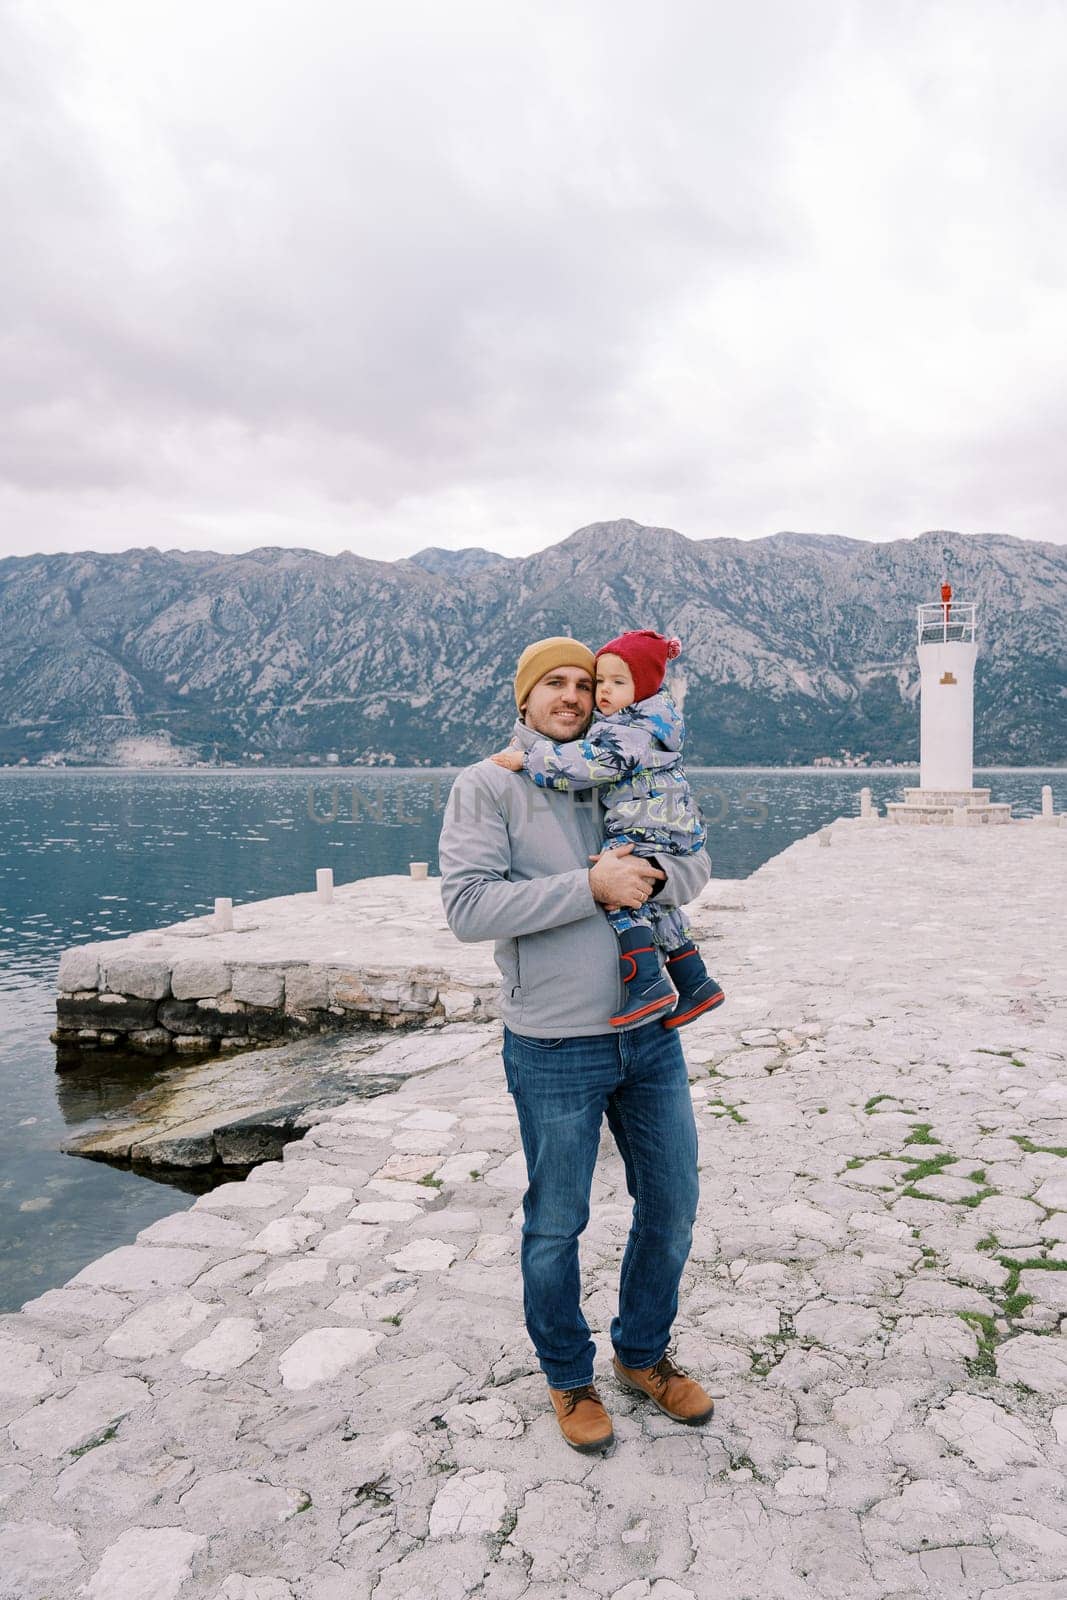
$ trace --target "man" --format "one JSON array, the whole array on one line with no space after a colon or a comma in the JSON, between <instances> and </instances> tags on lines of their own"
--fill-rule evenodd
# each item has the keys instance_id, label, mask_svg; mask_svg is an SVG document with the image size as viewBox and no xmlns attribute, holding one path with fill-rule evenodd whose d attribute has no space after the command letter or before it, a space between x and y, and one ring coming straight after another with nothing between
<instances>
[{"instance_id":1,"label":"man","mask_svg":"<svg viewBox=\"0 0 1067 1600\"><path fill-rule=\"evenodd\" d=\"M493 939L502 979L505 1073L517 1112L528 1174L521 1256L526 1321L565 1440L581 1452L605 1451L614 1443L611 1422L593 1383L594 1345L582 1312L577 1239L588 1221L591 1184L604 1114L621 1153L635 1210L621 1269L618 1313L611 1325L615 1374L622 1386L650 1397L666 1414L687 1425L705 1422L714 1408L708 1393L676 1366L667 1351L698 1198L696 1134L685 1063L677 1036L655 1020L621 1030L610 1026L622 996L617 941L601 906L637 907L654 894L665 904L682 904L697 895L711 875L706 854L646 860L620 850L597 855L603 832L596 795L537 789L528 779L483 760L460 775L451 792L440 843L443 906L452 932L465 942ZM526 748L539 736L562 743L583 736L593 714L595 670L593 653L571 638L556 637L534 642L520 656L515 679L517 741Z\"/></svg>"}]
</instances>

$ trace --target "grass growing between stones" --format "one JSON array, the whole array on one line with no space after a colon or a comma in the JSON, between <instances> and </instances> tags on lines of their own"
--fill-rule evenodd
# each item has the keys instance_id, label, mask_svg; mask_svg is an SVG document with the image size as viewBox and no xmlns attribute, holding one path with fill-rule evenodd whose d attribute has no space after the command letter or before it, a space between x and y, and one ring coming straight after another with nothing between
<instances>
[{"instance_id":1,"label":"grass growing between stones","mask_svg":"<svg viewBox=\"0 0 1067 1600\"><path fill-rule=\"evenodd\" d=\"M393 1496L386 1486L388 1474L383 1473L377 1477L356 1486L346 1509L359 1505L369 1505L381 1508L392 1504Z\"/></svg>"},{"instance_id":2,"label":"grass growing between stones","mask_svg":"<svg viewBox=\"0 0 1067 1600\"><path fill-rule=\"evenodd\" d=\"M891 1152L881 1151L875 1154L866 1156L852 1156L846 1163L844 1171L856 1170L873 1161L887 1159L900 1159L893 1157Z\"/></svg>"},{"instance_id":3,"label":"grass growing between stones","mask_svg":"<svg viewBox=\"0 0 1067 1600\"><path fill-rule=\"evenodd\" d=\"M498 1527L488 1535L487 1542L492 1557L495 1561L500 1558L502 1550L514 1531L518 1521L518 1511L510 1508L504 1515Z\"/></svg>"},{"instance_id":4,"label":"grass growing between stones","mask_svg":"<svg viewBox=\"0 0 1067 1600\"><path fill-rule=\"evenodd\" d=\"M78 1459L93 1450L111 1441L116 1437L118 1430L118 1423L106 1427L102 1432L85 1443L71 1450L70 1454L74 1459Z\"/></svg>"},{"instance_id":5,"label":"grass growing between stones","mask_svg":"<svg viewBox=\"0 0 1067 1600\"><path fill-rule=\"evenodd\" d=\"M725 1481L732 1474L741 1473L749 1473L754 1481L758 1483L765 1483L769 1481L764 1473L762 1473L750 1456L744 1453L733 1453L727 1450L728 1465L719 1475L720 1481Z\"/></svg>"},{"instance_id":6,"label":"grass growing between stones","mask_svg":"<svg viewBox=\"0 0 1067 1600\"><path fill-rule=\"evenodd\" d=\"M427 1174L415 1181L421 1186L440 1190L443 1186L443 1181L432 1174Z\"/></svg>"},{"instance_id":7,"label":"grass growing between stones","mask_svg":"<svg viewBox=\"0 0 1067 1600\"><path fill-rule=\"evenodd\" d=\"M998 1189L988 1186L981 1187L976 1194L954 1201L941 1201L939 1196L923 1193L916 1187L926 1179L938 1175L961 1159L942 1149L938 1154L921 1159L906 1153L895 1154L886 1150L872 1156L854 1156L846 1162L845 1171L856 1170L873 1160L892 1160L903 1164L901 1195L910 1198L964 1206L970 1208L978 1206L982 1201L999 1193ZM905 1140L904 1145L939 1146L941 1142L932 1135L932 1123L916 1123ZM985 1169L976 1169L967 1175L969 1180L984 1185Z\"/></svg>"},{"instance_id":8,"label":"grass growing between stones","mask_svg":"<svg viewBox=\"0 0 1067 1600\"><path fill-rule=\"evenodd\" d=\"M999 1341L995 1325L995 1319L987 1314L963 1311L958 1313L961 1320L974 1329L978 1342L977 1356L966 1361L965 1366L972 1377L994 1377L996 1373L995 1358L995 1350Z\"/></svg>"},{"instance_id":9,"label":"grass growing between stones","mask_svg":"<svg viewBox=\"0 0 1067 1600\"><path fill-rule=\"evenodd\" d=\"M1011 1139L1015 1142L1023 1153L1031 1154L1046 1153L1062 1158L1067 1158L1067 1146L1045 1146L1037 1145L1025 1136L1010 1135Z\"/></svg>"},{"instance_id":10,"label":"grass growing between stones","mask_svg":"<svg viewBox=\"0 0 1067 1600\"><path fill-rule=\"evenodd\" d=\"M1010 1320L1017 1318L1033 1303L1034 1298L1031 1294L1020 1293L1018 1288L1022 1272L1028 1270L1057 1271L1067 1271L1067 1260L1036 1258L1018 1259L1002 1255L997 1260L1009 1273L1008 1281L1004 1286L1004 1315Z\"/></svg>"},{"instance_id":11,"label":"grass growing between stones","mask_svg":"<svg viewBox=\"0 0 1067 1600\"><path fill-rule=\"evenodd\" d=\"M1001 1192L992 1186L984 1186L974 1195L965 1197L954 1203L972 1209L980 1205L985 1200L997 1195Z\"/></svg>"},{"instance_id":12,"label":"grass growing between stones","mask_svg":"<svg viewBox=\"0 0 1067 1600\"><path fill-rule=\"evenodd\" d=\"M1006 1059L1013 1065L1021 1068L1026 1066L1026 1063L1014 1054L1013 1050L995 1050L978 1047L974 1053L982 1053L1001 1058Z\"/></svg>"},{"instance_id":13,"label":"grass growing between stones","mask_svg":"<svg viewBox=\"0 0 1067 1600\"><path fill-rule=\"evenodd\" d=\"M873 1115L877 1107L884 1102L894 1100L893 1096L887 1093L883 1093L871 1097L864 1105L863 1109L866 1115Z\"/></svg>"},{"instance_id":14,"label":"grass growing between stones","mask_svg":"<svg viewBox=\"0 0 1067 1600\"><path fill-rule=\"evenodd\" d=\"M779 1311L779 1332L767 1336L764 1348L751 1353L751 1374L757 1377L766 1377L781 1361L797 1337L792 1313Z\"/></svg>"},{"instance_id":15,"label":"grass growing between stones","mask_svg":"<svg viewBox=\"0 0 1067 1600\"><path fill-rule=\"evenodd\" d=\"M1018 1291L1022 1271L1030 1270L1067 1271L1067 1262L1040 1258L1017 1260L1001 1254L997 1259L1009 1274L1008 1279L1001 1290L996 1292L999 1316L1011 1325L1022 1316L1034 1301L1034 1296ZM996 1327L997 1319L987 1314L961 1310L956 1315L975 1331L978 1341L977 1355L965 1363L971 1377L996 1377L995 1351L1004 1339L1012 1336L1016 1330L1010 1326L1008 1333L1001 1334ZM993 1234L979 1242L978 1248L988 1250L1001 1248Z\"/></svg>"},{"instance_id":16,"label":"grass growing between stones","mask_svg":"<svg viewBox=\"0 0 1067 1600\"><path fill-rule=\"evenodd\" d=\"M915 1186L926 1179L939 1174L947 1167L956 1163L958 1159L946 1150L939 1155L912 1162L901 1176L904 1186L901 1192L905 1196L922 1200L929 1200L935 1197L921 1194ZM916 1142L922 1144L938 1142L924 1138L905 1142ZM927 1129L929 1125L917 1125ZM909 1160L905 1156L897 1159Z\"/></svg>"},{"instance_id":17,"label":"grass growing between stones","mask_svg":"<svg viewBox=\"0 0 1067 1600\"><path fill-rule=\"evenodd\" d=\"M736 1106L721 1099L715 1099L706 1101L707 1109L712 1110L717 1110L719 1114L724 1115L737 1124L745 1124L748 1119L741 1114Z\"/></svg>"}]
</instances>

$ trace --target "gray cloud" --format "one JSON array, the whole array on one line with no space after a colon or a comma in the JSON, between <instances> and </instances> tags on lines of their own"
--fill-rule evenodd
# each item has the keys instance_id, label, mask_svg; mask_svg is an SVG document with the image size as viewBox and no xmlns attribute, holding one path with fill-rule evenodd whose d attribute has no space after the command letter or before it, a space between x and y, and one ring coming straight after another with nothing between
<instances>
[{"instance_id":1,"label":"gray cloud","mask_svg":"<svg viewBox=\"0 0 1067 1600\"><path fill-rule=\"evenodd\" d=\"M703 536L808 527L879 539L943 525L1063 539L1059 383L1067 318L1061 281L1067 28L1058 5L1037 3L1021 14L997 3L673 5L495 5L483 0L368 7L269 4L61 0L50 9L0 12L0 93L14 160L4 163L0 202L16 230L0 268L5 380L0 398L0 549L153 543L233 548L274 541L397 555L429 542L532 549L598 517L627 514Z\"/></svg>"}]
</instances>

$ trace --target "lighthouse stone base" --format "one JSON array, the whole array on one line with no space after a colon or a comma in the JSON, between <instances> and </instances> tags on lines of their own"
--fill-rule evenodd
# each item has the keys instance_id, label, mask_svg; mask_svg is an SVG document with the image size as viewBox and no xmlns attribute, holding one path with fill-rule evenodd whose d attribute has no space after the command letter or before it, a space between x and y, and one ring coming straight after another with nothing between
<instances>
[{"instance_id":1,"label":"lighthouse stone base","mask_svg":"<svg viewBox=\"0 0 1067 1600\"><path fill-rule=\"evenodd\" d=\"M930 824L971 826L1006 823L1012 821L1010 804L990 802L990 789L904 789L904 803L887 803L886 812L890 822L913 825Z\"/></svg>"}]
</instances>

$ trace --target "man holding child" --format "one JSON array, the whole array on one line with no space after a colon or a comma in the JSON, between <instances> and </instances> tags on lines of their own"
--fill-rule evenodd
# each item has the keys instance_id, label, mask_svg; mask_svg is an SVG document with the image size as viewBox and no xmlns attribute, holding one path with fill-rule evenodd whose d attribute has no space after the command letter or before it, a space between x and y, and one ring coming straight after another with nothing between
<instances>
[{"instance_id":1,"label":"man holding child","mask_svg":"<svg viewBox=\"0 0 1067 1600\"><path fill-rule=\"evenodd\" d=\"M698 1198L696 1134L685 1061L666 1007L636 1021L628 1020L619 944L606 911L630 910L640 925L652 900L661 916L693 899L708 881L711 866L702 847L685 854L636 853L632 843L604 849L604 815L595 775L587 788L538 786L530 774L487 759L462 772L451 792L441 839L442 898L449 926L462 941L493 940L502 978L505 1073L515 1102L528 1174L521 1257L526 1322L563 1435L577 1450L600 1453L613 1445L612 1424L594 1385L594 1346L582 1310L577 1241L588 1220L591 1185L604 1115L622 1156L635 1210L621 1269L618 1313L611 1324L615 1377L681 1423L700 1424L712 1416L713 1402L700 1385L677 1367L668 1349ZM519 659L514 686L518 713L511 745L520 752L585 740L597 695L597 661L584 644L558 636L531 644ZM721 989L703 974L710 987L697 1010L722 1001ZM639 685L649 649L644 643L632 657ZM662 637L648 634L612 641L627 655L627 640Z\"/></svg>"}]
</instances>

